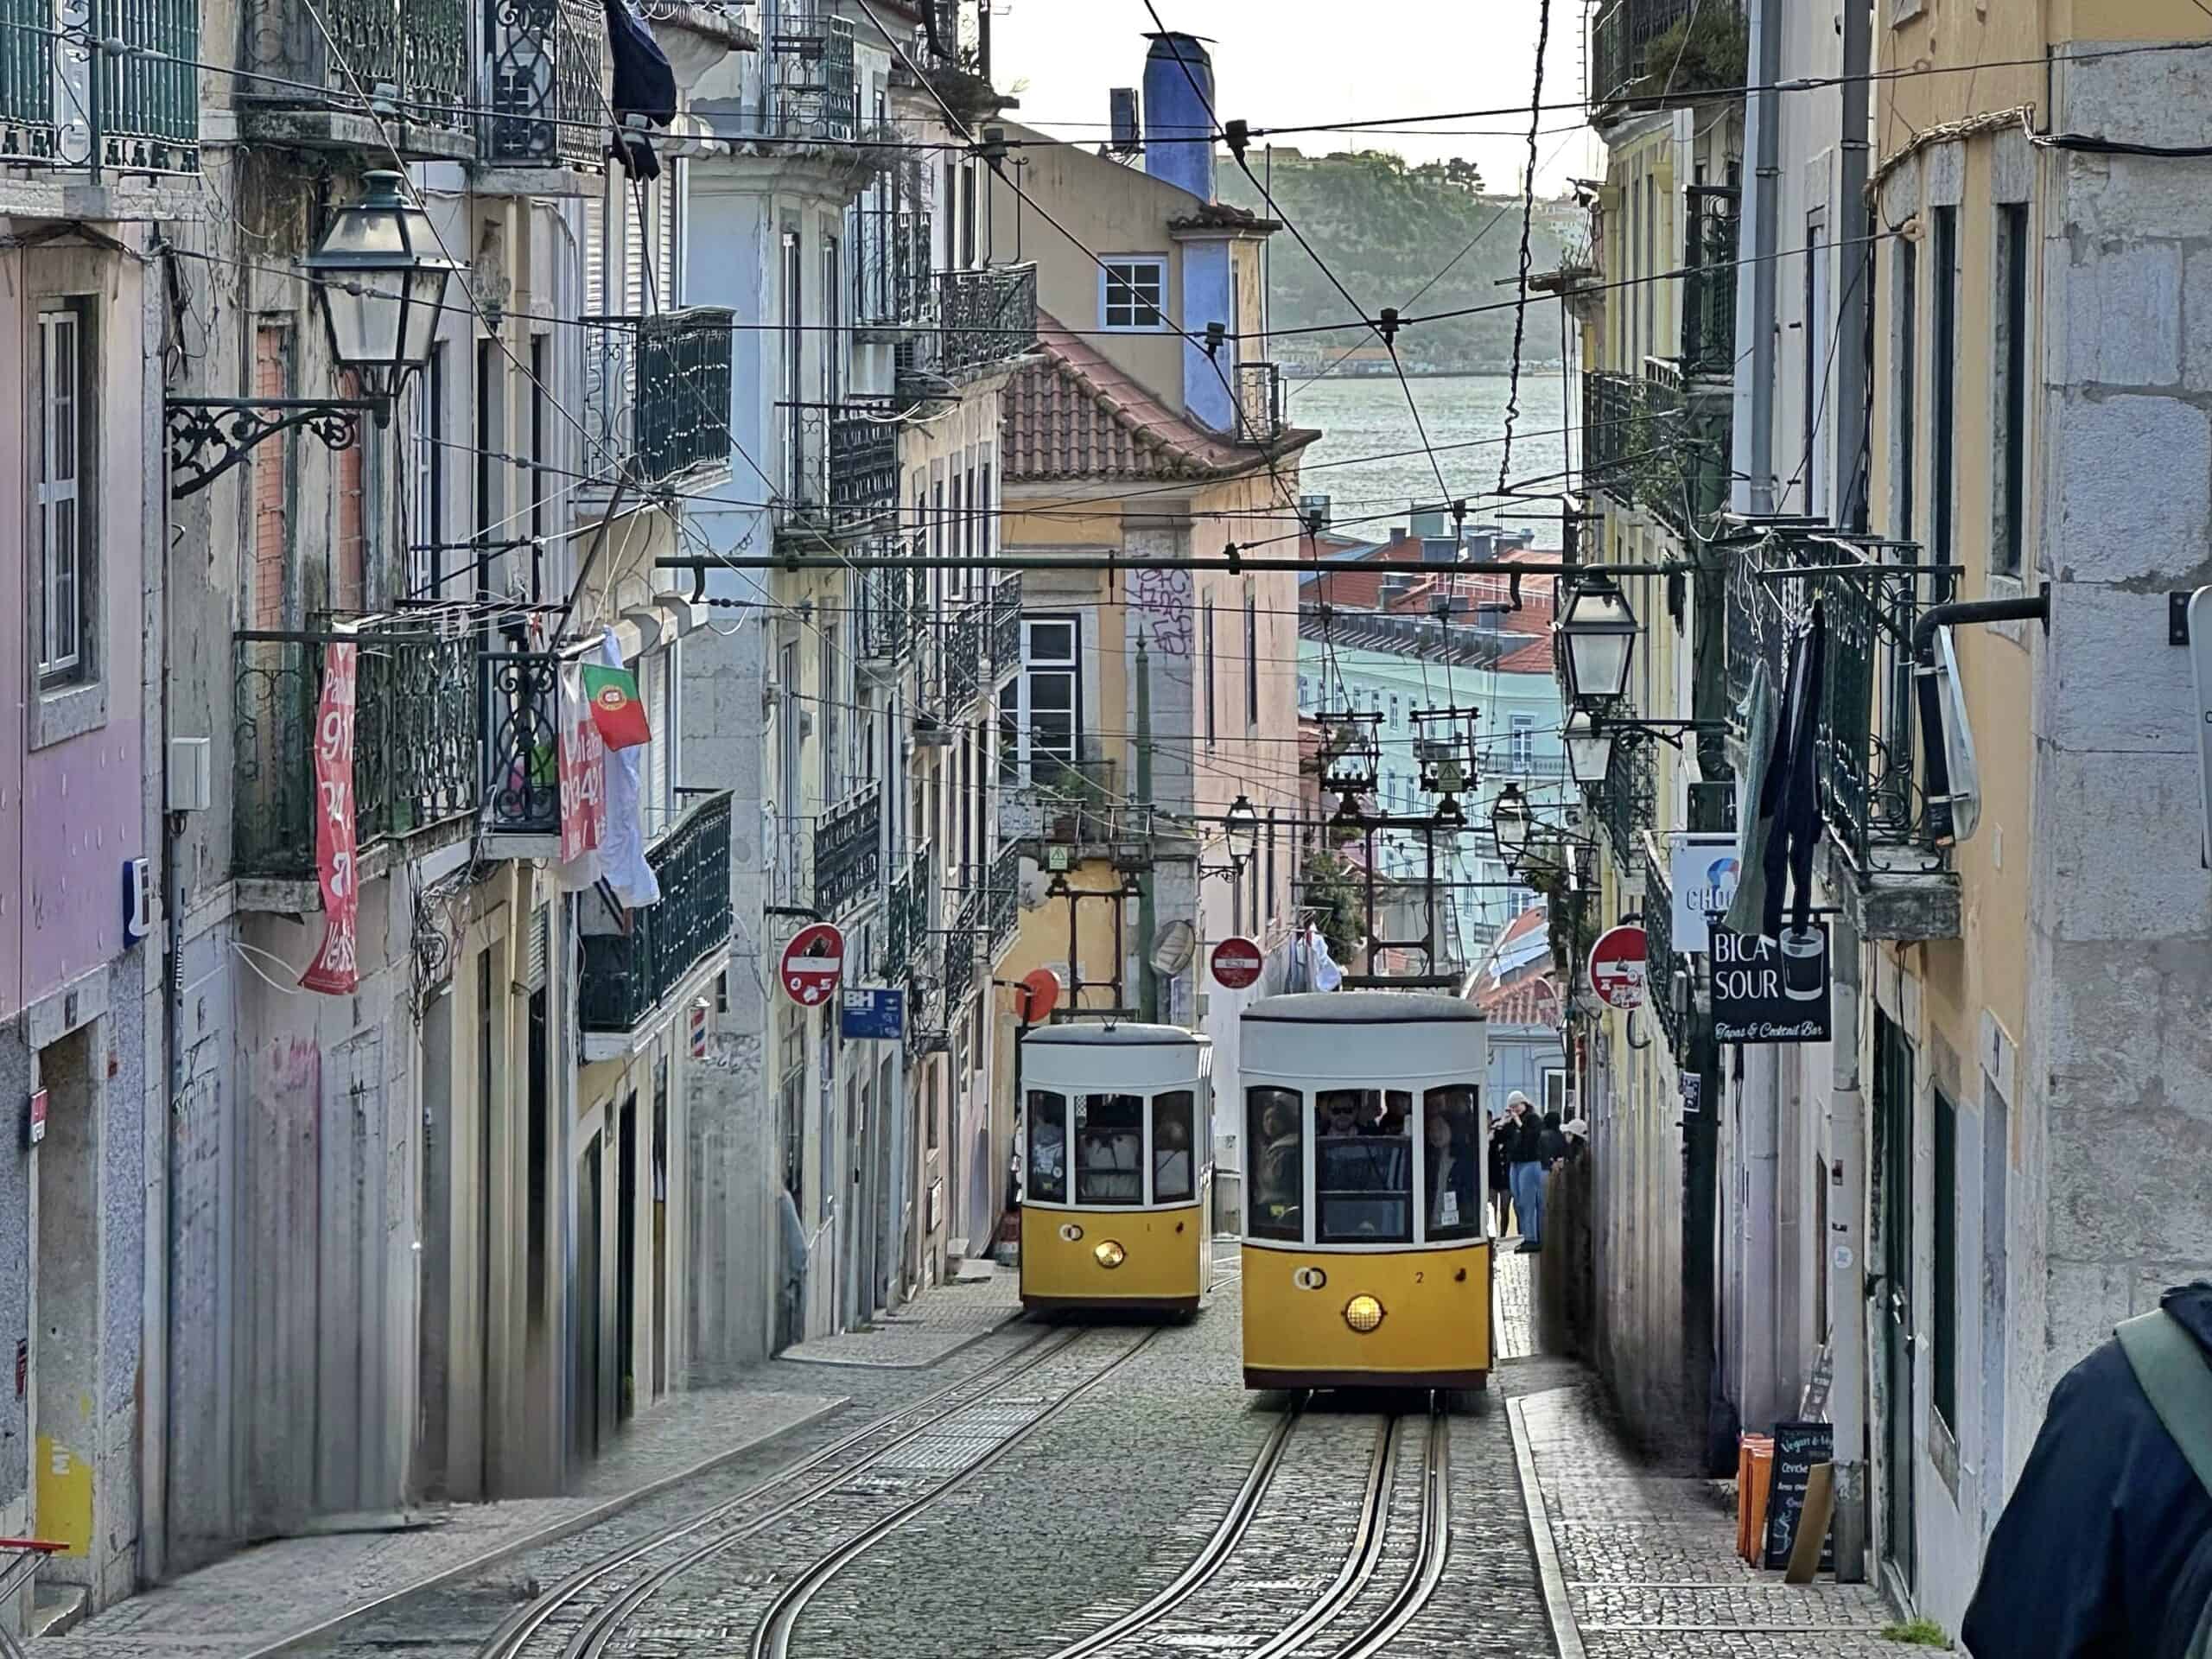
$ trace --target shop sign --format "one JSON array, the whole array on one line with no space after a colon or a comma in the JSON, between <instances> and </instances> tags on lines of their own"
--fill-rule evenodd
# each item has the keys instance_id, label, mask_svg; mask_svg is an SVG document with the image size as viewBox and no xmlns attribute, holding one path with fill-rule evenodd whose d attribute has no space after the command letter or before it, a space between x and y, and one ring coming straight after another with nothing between
<instances>
[{"instance_id":1,"label":"shop sign","mask_svg":"<svg viewBox=\"0 0 2212 1659\"><path fill-rule=\"evenodd\" d=\"M359 872L353 775L359 652L356 643L333 643L325 645L322 683L315 718L314 755L316 863L324 918L324 934L316 955L299 980L301 988L327 995L350 995L358 985Z\"/></svg>"},{"instance_id":2,"label":"shop sign","mask_svg":"<svg viewBox=\"0 0 2212 1659\"><path fill-rule=\"evenodd\" d=\"M605 747L582 687L581 664L563 664L559 679L558 790L561 862L567 863L601 846L604 836L606 809Z\"/></svg>"},{"instance_id":3,"label":"shop sign","mask_svg":"<svg viewBox=\"0 0 2212 1659\"><path fill-rule=\"evenodd\" d=\"M1709 919L1726 912L1734 899L1739 872L1735 836L1685 833L1674 836L1670 850L1671 935L1676 951L1685 953L1708 951Z\"/></svg>"},{"instance_id":4,"label":"shop sign","mask_svg":"<svg viewBox=\"0 0 2212 1659\"><path fill-rule=\"evenodd\" d=\"M1815 920L1802 931L1784 926L1780 939L1740 935L1716 924L1711 931L1713 1034L1717 1041L1751 1044L1806 1044L1828 1041L1831 1036L1829 938L1826 925Z\"/></svg>"},{"instance_id":5,"label":"shop sign","mask_svg":"<svg viewBox=\"0 0 2212 1659\"><path fill-rule=\"evenodd\" d=\"M905 1036L905 992L902 988L854 988L842 991L841 1004L841 1034L847 1039L899 1040Z\"/></svg>"}]
</instances>

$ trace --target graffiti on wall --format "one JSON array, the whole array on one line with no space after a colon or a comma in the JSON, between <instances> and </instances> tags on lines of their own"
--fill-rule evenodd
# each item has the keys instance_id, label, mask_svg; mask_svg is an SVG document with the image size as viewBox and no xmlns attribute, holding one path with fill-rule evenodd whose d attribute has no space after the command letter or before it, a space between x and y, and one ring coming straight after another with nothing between
<instances>
[{"instance_id":1,"label":"graffiti on wall","mask_svg":"<svg viewBox=\"0 0 2212 1659\"><path fill-rule=\"evenodd\" d=\"M1193 583L1188 569L1141 569L1129 574L1129 602L1138 612L1149 648L1163 655L1186 658L1192 650L1191 611Z\"/></svg>"}]
</instances>

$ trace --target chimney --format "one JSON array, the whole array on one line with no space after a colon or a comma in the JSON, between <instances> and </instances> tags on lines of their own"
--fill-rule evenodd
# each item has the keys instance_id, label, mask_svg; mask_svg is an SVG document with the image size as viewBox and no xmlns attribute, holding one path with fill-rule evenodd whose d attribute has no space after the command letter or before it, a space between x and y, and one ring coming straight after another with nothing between
<instances>
[{"instance_id":1,"label":"chimney","mask_svg":"<svg viewBox=\"0 0 2212 1659\"><path fill-rule=\"evenodd\" d=\"M1150 175L1184 188L1208 204L1215 201L1214 120L1210 111L1214 101L1214 79L1210 56L1198 37L1177 33L1153 34L1141 90L1146 169Z\"/></svg>"}]
</instances>

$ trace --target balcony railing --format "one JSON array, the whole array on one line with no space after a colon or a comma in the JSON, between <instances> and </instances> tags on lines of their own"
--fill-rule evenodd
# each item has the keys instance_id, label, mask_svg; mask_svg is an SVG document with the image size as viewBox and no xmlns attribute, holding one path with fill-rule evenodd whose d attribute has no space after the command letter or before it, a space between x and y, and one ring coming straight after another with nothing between
<instances>
[{"instance_id":1,"label":"balcony railing","mask_svg":"<svg viewBox=\"0 0 2212 1659\"><path fill-rule=\"evenodd\" d=\"M1239 440L1254 443L1270 443L1281 435L1285 425L1283 385L1280 368L1275 363L1240 363L1235 372Z\"/></svg>"},{"instance_id":2,"label":"balcony railing","mask_svg":"<svg viewBox=\"0 0 2212 1659\"><path fill-rule=\"evenodd\" d=\"M1021 842L1096 846L1148 841L1154 828L1151 805L1124 802L1119 789L1120 770L1115 761L1104 760L1071 762L1046 755L1033 755L1028 764L1029 781L1005 784L1000 791L999 827L1001 844Z\"/></svg>"},{"instance_id":3,"label":"balcony railing","mask_svg":"<svg viewBox=\"0 0 2212 1659\"><path fill-rule=\"evenodd\" d=\"M1630 452L1630 429L1637 398L1636 378L1607 371L1588 371L1583 377L1582 467L1586 487L1612 493L1626 505L1633 502L1634 475L1626 463Z\"/></svg>"},{"instance_id":4,"label":"balcony railing","mask_svg":"<svg viewBox=\"0 0 2212 1659\"><path fill-rule=\"evenodd\" d=\"M887 891L882 919L880 975L884 979L894 982L905 977L928 939L930 886L932 851L928 842L918 846L893 879Z\"/></svg>"},{"instance_id":5,"label":"balcony railing","mask_svg":"<svg viewBox=\"0 0 2212 1659\"><path fill-rule=\"evenodd\" d=\"M1736 349L1736 310L1738 234L1738 191L1727 187L1694 186L1687 190L1686 276L1681 321L1682 371L1697 378L1732 378Z\"/></svg>"},{"instance_id":6,"label":"balcony railing","mask_svg":"<svg viewBox=\"0 0 2212 1659\"><path fill-rule=\"evenodd\" d=\"M1687 392L1679 366L1670 361L1648 359L1630 432L1635 449L1636 497L1640 503L1685 537L1701 535L1728 501L1732 452L1732 412L1728 403Z\"/></svg>"},{"instance_id":7,"label":"balcony railing","mask_svg":"<svg viewBox=\"0 0 2212 1659\"><path fill-rule=\"evenodd\" d=\"M857 134L858 110L852 23L830 15L830 0L767 0L765 18L769 69L761 125L765 137L849 143Z\"/></svg>"},{"instance_id":8,"label":"balcony railing","mask_svg":"<svg viewBox=\"0 0 2212 1659\"><path fill-rule=\"evenodd\" d=\"M485 0L484 34L488 76L480 140L482 160L494 166L591 167L600 164L607 144L608 114L604 95L607 29L603 8L587 0Z\"/></svg>"},{"instance_id":9,"label":"balcony railing","mask_svg":"<svg viewBox=\"0 0 2212 1659\"><path fill-rule=\"evenodd\" d=\"M940 981L947 1009L956 1008L975 984L978 935L984 921L984 893L980 887L970 887L963 895L942 941Z\"/></svg>"},{"instance_id":10,"label":"balcony railing","mask_svg":"<svg viewBox=\"0 0 2212 1659\"><path fill-rule=\"evenodd\" d=\"M1018 572L1001 578L991 589L988 647L992 677L995 683L1019 669L1022 654L1022 578Z\"/></svg>"},{"instance_id":11,"label":"balcony railing","mask_svg":"<svg viewBox=\"0 0 2212 1659\"><path fill-rule=\"evenodd\" d=\"M1694 958L1675 951L1671 931L1672 896L1668 870L1648 838L1644 849L1644 901L1643 912L1647 960L1647 995L1671 1051L1680 1061L1687 1061L1688 1043L1695 1022L1696 972Z\"/></svg>"},{"instance_id":12,"label":"balcony railing","mask_svg":"<svg viewBox=\"0 0 2212 1659\"><path fill-rule=\"evenodd\" d=\"M490 836L550 836L559 833L558 747L558 658L550 654L506 651L483 656L486 710L482 795L486 804L486 828Z\"/></svg>"},{"instance_id":13,"label":"balcony railing","mask_svg":"<svg viewBox=\"0 0 2212 1659\"><path fill-rule=\"evenodd\" d=\"M731 452L731 311L704 307L637 317L585 318L585 426L591 452L619 460L634 486L664 483L696 470L727 467Z\"/></svg>"},{"instance_id":14,"label":"balcony railing","mask_svg":"<svg viewBox=\"0 0 2212 1659\"><path fill-rule=\"evenodd\" d=\"M991 645L991 600L986 596L947 607L947 612L931 625L933 638L928 655L932 673L924 692L938 714L955 719L976 702L992 678L988 656Z\"/></svg>"},{"instance_id":15,"label":"balcony railing","mask_svg":"<svg viewBox=\"0 0 2212 1659\"><path fill-rule=\"evenodd\" d=\"M1756 664L1764 661L1775 696L1783 694L1791 641L1803 627L1815 599L1822 601L1827 632L1816 729L1819 804L1830 833L1855 865L1865 870L1875 849L1913 846L1927 835L1925 804L1915 781L1910 636L1922 607L1948 600L1954 577L1901 568L1917 562L1917 550L1893 543L1878 558L1828 536L1818 540L1779 534L1733 556L1726 589L1727 677L1732 706L1743 708Z\"/></svg>"},{"instance_id":16,"label":"balcony railing","mask_svg":"<svg viewBox=\"0 0 2212 1659\"><path fill-rule=\"evenodd\" d=\"M1616 741L1599 804L1600 818L1615 855L1617 869L1630 874L1641 868L1643 832L1653 825L1656 804L1656 769L1650 742L1647 741ZM1633 709L1624 709L1624 715L1632 720Z\"/></svg>"},{"instance_id":17,"label":"balcony railing","mask_svg":"<svg viewBox=\"0 0 2212 1659\"><path fill-rule=\"evenodd\" d=\"M921 608L926 592L919 572L903 565L867 569L857 580L857 651L863 660L887 663L906 660L912 654L924 622ZM865 544L868 552L880 556L896 556L903 545L893 539L884 538Z\"/></svg>"},{"instance_id":18,"label":"balcony railing","mask_svg":"<svg viewBox=\"0 0 2212 1659\"><path fill-rule=\"evenodd\" d=\"M913 208L862 208L858 213L859 245L856 252L854 321L860 329L892 329L917 326L928 320L934 296L931 277L931 219L927 213Z\"/></svg>"},{"instance_id":19,"label":"balcony railing","mask_svg":"<svg viewBox=\"0 0 2212 1659\"><path fill-rule=\"evenodd\" d=\"M1035 347L1038 312L1036 267L1026 264L937 272L933 276L937 330L918 355L918 365L957 378L1021 355Z\"/></svg>"},{"instance_id":20,"label":"balcony railing","mask_svg":"<svg viewBox=\"0 0 2212 1659\"><path fill-rule=\"evenodd\" d=\"M832 408L828 416L828 500L835 518L846 523L878 517L897 508L899 495L898 426L890 400L853 399Z\"/></svg>"},{"instance_id":21,"label":"balcony railing","mask_svg":"<svg viewBox=\"0 0 2212 1659\"><path fill-rule=\"evenodd\" d=\"M1568 776L1568 763L1565 754L1549 753L1513 753L1510 749L1503 757L1491 762L1485 770L1510 777L1544 779L1555 779Z\"/></svg>"},{"instance_id":22,"label":"balcony railing","mask_svg":"<svg viewBox=\"0 0 2212 1659\"><path fill-rule=\"evenodd\" d=\"M199 170L198 92L194 60L202 57L199 0L0 0L0 164L82 168L92 163L136 172L192 175ZM124 52L86 54L57 31L87 25L94 39L122 42Z\"/></svg>"},{"instance_id":23,"label":"balcony railing","mask_svg":"<svg viewBox=\"0 0 2212 1659\"><path fill-rule=\"evenodd\" d=\"M579 1020L586 1033L629 1033L676 993L698 965L729 944L734 925L731 889L731 798L722 791L692 807L646 854L661 890L660 903L629 912L629 931L584 935Z\"/></svg>"},{"instance_id":24,"label":"balcony railing","mask_svg":"<svg viewBox=\"0 0 2212 1659\"><path fill-rule=\"evenodd\" d=\"M995 961L1019 934L1020 850L1018 843L1007 842L1001 847L990 863L987 892L986 920L991 957Z\"/></svg>"},{"instance_id":25,"label":"balcony railing","mask_svg":"<svg viewBox=\"0 0 2212 1659\"><path fill-rule=\"evenodd\" d=\"M881 798L877 785L869 785L820 819L814 834L813 906L823 918L834 920L844 916L875 893L880 873Z\"/></svg>"},{"instance_id":26,"label":"balcony railing","mask_svg":"<svg viewBox=\"0 0 2212 1659\"><path fill-rule=\"evenodd\" d=\"M353 771L357 844L361 849L466 816L475 807L478 779L475 652L471 641L381 625L352 633L254 631L236 633L233 721L234 863L240 876L308 880L315 874L314 741L327 645L348 642L359 645Z\"/></svg>"},{"instance_id":27,"label":"balcony railing","mask_svg":"<svg viewBox=\"0 0 2212 1659\"><path fill-rule=\"evenodd\" d=\"M1604 0L1590 29L1588 104L1594 114L1630 98L1691 99L1705 92L1744 85L1744 26L1737 6L1723 0L1700 5L1700 0Z\"/></svg>"},{"instance_id":28,"label":"balcony railing","mask_svg":"<svg viewBox=\"0 0 2212 1659\"><path fill-rule=\"evenodd\" d=\"M250 123L267 111L287 122L286 135L313 144L332 142L296 126L298 115L366 114L372 106L398 115L403 124L392 130L404 153L414 153L409 133L439 129L457 136L458 143L438 146L433 153L466 153L471 88L467 0L321 0L313 7L293 0L250 0L245 35L248 59L267 79L247 77L240 87L241 115Z\"/></svg>"}]
</instances>

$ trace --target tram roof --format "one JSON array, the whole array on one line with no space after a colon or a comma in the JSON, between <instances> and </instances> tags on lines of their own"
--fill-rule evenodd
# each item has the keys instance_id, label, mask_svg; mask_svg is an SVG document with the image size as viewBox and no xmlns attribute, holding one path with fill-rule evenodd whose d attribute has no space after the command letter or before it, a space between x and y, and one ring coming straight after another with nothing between
<instances>
[{"instance_id":1,"label":"tram roof","mask_svg":"<svg viewBox=\"0 0 2212 1659\"><path fill-rule=\"evenodd\" d=\"M1163 1024L1136 1022L1071 1021L1042 1027L1027 1033L1023 1039L1025 1046L1194 1046L1205 1042L1205 1037L1183 1028Z\"/></svg>"},{"instance_id":2,"label":"tram roof","mask_svg":"<svg viewBox=\"0 0 2212 1659\"><path fill-rule=\"evenodd\" d=\"M1367 1024L1484 1023L1486 1018L1478 1007L1459 998L1442 995L1382 989L1292 993L1263 999L1246 1007L1242 1017L1248 1022L1302 1024Z\"/></svg>"}]
</instances>

